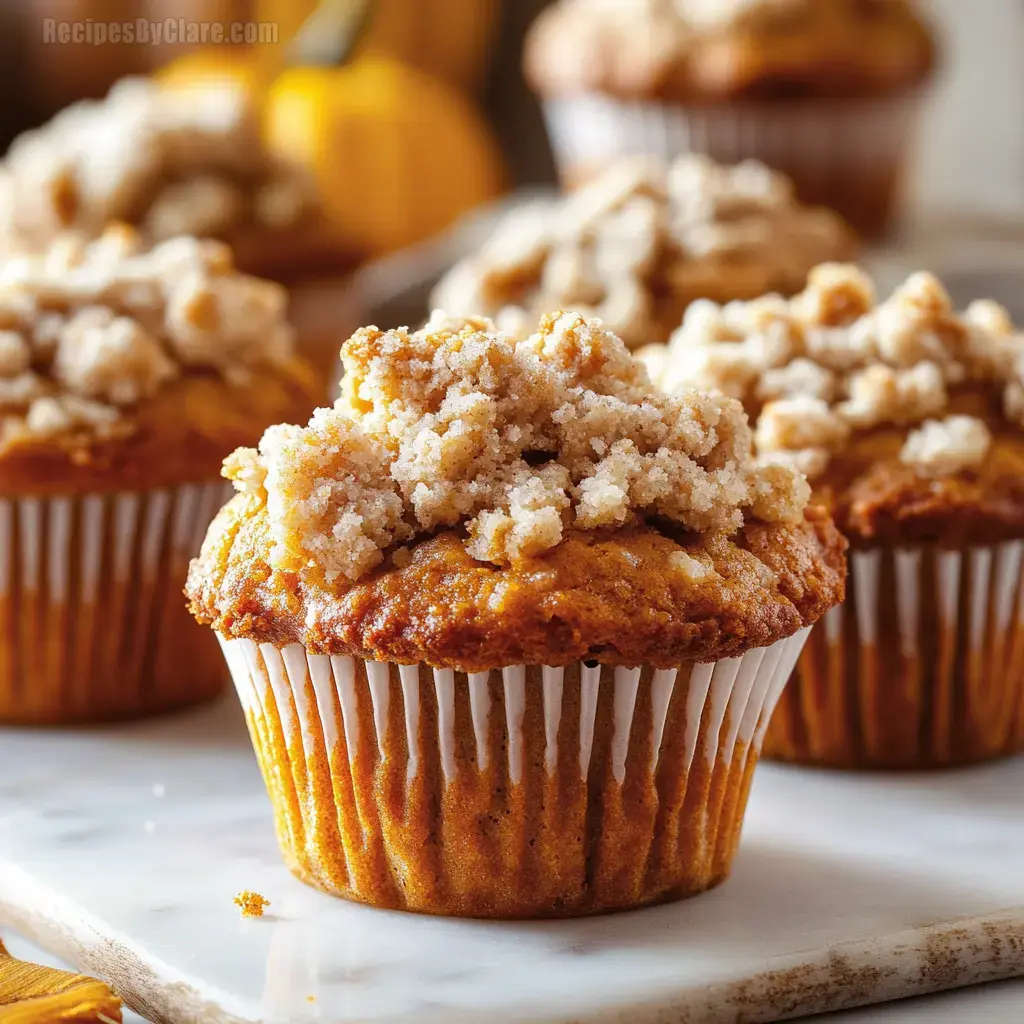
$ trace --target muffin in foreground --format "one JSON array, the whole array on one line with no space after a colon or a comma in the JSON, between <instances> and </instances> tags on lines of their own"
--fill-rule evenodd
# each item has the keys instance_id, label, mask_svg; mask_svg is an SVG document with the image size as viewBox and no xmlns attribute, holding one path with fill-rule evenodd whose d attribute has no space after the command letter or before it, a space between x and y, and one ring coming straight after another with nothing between
<instances>
[{"instance_id":1,"label":"muffin in foreground","mask_svg":"<svg viewBox=\"0 0 1024 1024\"><path fill-rule=\"evenodd\" d=\"M729 873L764 727L812 623L844 596L844 544L825 513L806 506L807 484L789 468L754 464L749 428L739 403L694 392L660 395L620 341L597 321L566 313L545 318L531 338L516 344L483 319L434 317L422 331L363 329L346 343L344 393L335 408L319 410L307 427L279 426L225 464L240 493L222 510L191 570L187 589L193 613L220 634L268 787L285 861L301 879L333 894L383 907L477 917L573 916L686 897L719 883Z\"/></svg>"},{"instance_id":2,"label":"muffin in foreground","mask_svg":"<svg viewBox=\"0 0 1024 1024\"><path fill-rule=\"evenodd\" d=\"M292 356L292 332L282 316L286 298L280 286L236 273L228 250L220 244L181 237L146 250L131 229L114 227L92 244L64 235L42 255L8 259L0 268L0 482L0 721L11 723L68 723L137 716L213 697L225 681L215 643L190 620L179 599L188 564L224 496L217 474L224 455L240 444L257 440L266 426L285 416L303 415L316 403L312 372Z\"/></svg>"},{"instance_id":3,"label":"muffin in foreground","mask_svg":"<svg viewBox=\"0 0 1024 1024\"><path fill-rule=\"evenodd\" d=\"M799 204L787 179L752 161L728 168L701 156L683 156L670 164L645 158L621 159L589 185L558 202L539 202L511 211L479 253L456 265L435 288L431 304L456 315L490 315L503 330L523 338L550 309L570 309L597 316L630 347L667 340L690 302L703 298L721 301L755 298L771 290L793 295L802 288L808 272L822 261L850 258L856 245L853 234L834 212Z\"/></svg>"},{"instance_id":4,"label":"muffin in foreground","mask_svg":"<svg viewBox=\"0 0 1024 1024\"><path fill-rule=\"evenodd\" d=\"M884 302L876 302L872 282L854 267L822 266L811 275L806 292L789 302L774 296L749 304L693 306L671 345L643 354L653 372L668 389L681 384L717 388L743 401L754 422L759 458L800 468L812 481L815 500L828 507L851 546L849 598L814 630L765 738L765 754L789 760L852 768L924 768L986 760L1024 749L1024 588L1021 574L1024 532L1024 340L997 304L978 300L959 316L939 281L926 272L913 275Z\"/></svg>"},{"instance_id":5,"label":"muffin in foreground","mask_svg":"<svg viewBox=\"0 0 1024 1024\"><path fill-rule=\"evenodd\" d=\"M899 0L558 0L539 17L529 37L525 55L526 75L541 97L561 175L572 184L586 179L618 155L640 153L669 157L694 150L728 162L754 158L791 175L803 200L836 208L863 234L876 235L887 225L895 204L902 165L921 105L922 88L936 64L936 48L931 32L912 1Z\"/></svg>"}]
</instances>

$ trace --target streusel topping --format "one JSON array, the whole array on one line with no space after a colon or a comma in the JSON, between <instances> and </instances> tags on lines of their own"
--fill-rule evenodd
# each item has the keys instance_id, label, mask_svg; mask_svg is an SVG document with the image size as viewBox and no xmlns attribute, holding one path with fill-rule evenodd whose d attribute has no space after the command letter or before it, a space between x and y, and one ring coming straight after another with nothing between
<instances>
[{"instance_id":1,"label":"streusel topping","mask_svg":"<svg viewBox=\"0 0 1024 1024\"><path fill-rule=\"evenodd\" d=\"M145 79L125 79L115 85L104 100L76 102L43 126L17 137L0 168L0 233L27 248L43 247L61 231L72 228L94 238L113 222L135 223L151 242L185 235L227 237L243 228L285 229L299 223L315 210L315 191L302 172L270 155L261 145L257 112L241 90L168 89Z\"/></svg>"},{"instance_id":2,"label":"streusel topping","mask_svg":"<svg viewBox=\"0 0 1024 1024\"><path fill-rule=\"evenodd\" d=\"M130 408L188 372L216 373L233 383L243 383L255 367L278 364L291 357L294 332L285 320L286 294L281 286L235 272L230 250L220 243L179 237L146 250L135 230L117 225L92 242L64 234L43 254L9 258L0 268L0 449L64 436L105 438L132 431Z\"/></svg>"},{"instance_id":3,"label":"streusel topping","mask_svg":"<svg viewBox=\"0 0 1024 1024\"><path fill-rule=\"evenodd\" d=\"M644 159L626 159L560 203L541 203L511 212L478 255L456 266L436 288L432 305L459 314L492 316L501 328L523 338L547 309L572 309L599 318L631 347L666 338L665 313L674 309L676 319L687 301L732 284L739 294L759 294L772 288L797 290L814 264L847 252L852 241L840 218L830 211L799 205L788 179L753 161L724 167L703 156L684 155L668 166Z\"/></svg>"},{"instance_id":4,"label":"streusel topping","mask_svg":"<svg viewBox=\"0 0 1024 1024\"><path fill-rule=\"evenodd\" d=\"M772 294L754 302L719 305L708 302L694 303L667 347L655 346L640 353L660 385L670 391L679 385L716 389L741 401L756 419L755 440L760 459L793 466L812 478L822 475L853 433L887 425L909 429L900 460L924 476L944 476L982 463L992 441L988 425L977 416L949 415L952 398L959 389L992 389L1008 422L1024 427L1024 336L1016 332L1006 311L996 303L981 300L958 315L941 283L930 273L915 273L884 302L876 302L873 282L861 271L850 265L825 264L812 271L805 291L789 301Z\"/></svg>"},{"instance_id":5,"label":"streusel topping","mask_svg":"<svg viewBox=\"0 0 1024 1024\"><path fill-rule=\"evenodd\" d=\"M755 464L749 427L739 402L687 390L671 396L659 392L619 339L599 322L570 312L544 317L537 332L519 343L499 333L489 320L435 314L421 331L361 329L344 345L344 393L333 408L319 410L307 426L276 426L265 433L258 450L242 449L225 463L225 473L239 488L264 499L276 544L270 560L275 568L295 571L314 564L333 576L358 579L383 560L385 551L443 527L466 525L468 554L482 561L508 565L555 548L567 530L626 527L648 516L669 520L690 531L732 533L749 517L769 522L798 519L809 497L806 482L785 467Z\"/></svg>"}]
</instances>

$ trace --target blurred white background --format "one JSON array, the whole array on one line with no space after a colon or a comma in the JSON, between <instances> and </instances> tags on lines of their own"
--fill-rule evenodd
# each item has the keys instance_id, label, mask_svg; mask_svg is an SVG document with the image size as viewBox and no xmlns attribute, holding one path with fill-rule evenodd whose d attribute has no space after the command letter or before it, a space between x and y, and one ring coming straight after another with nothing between
<instances>
[{"instance_id":1,"label":"blurred white background","mask_svg":"<svg viewBox=\"0 0 1024 1024\"><path fill-rule=\"evenodd\" d=\"M921 0L942 35L944 68L937 82L908 184L907 198L914 216L939 211L977 211L991 214L1024 213L1024 0Z\"/></svg>"}]
</instances>

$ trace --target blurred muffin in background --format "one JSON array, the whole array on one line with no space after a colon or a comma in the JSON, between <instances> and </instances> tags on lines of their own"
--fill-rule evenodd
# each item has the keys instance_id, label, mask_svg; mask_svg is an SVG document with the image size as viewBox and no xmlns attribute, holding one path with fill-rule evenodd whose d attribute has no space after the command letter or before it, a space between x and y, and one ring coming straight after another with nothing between
<instances>
[{"instance_id":1,"label":"blurred muffin in background","mask_svg":"<svg viewBox=\"0 0 1024 1024\"><path fill-rule=\"evenodd\" d=\"M525 74L543 98L550 132L565 181L577 183L621 153L648 152L667 157L685 151L699 151L728 162L754 157L792 176L802 200L835 207L862 233L875 236L884 230L893 215L902 162L920 107L922 88L936 64L935 40L910 0L558 0L535 24L525 52Z\"/></svg>"},{"instance_id":2,"label":"blurred muffin in background","mask_svg":"<svg viewBox=\"0 0 1024 1024\"><path fill-rule=\"evenodd\" d=\"M721 302L753 298L771 290L791 295L801 288L810 269L823 260L846 257L855 249L855 237L839 216L828 210L803 206L794 197L790 181L754 161L727 168L699 155L683 155L668 165L653 158L624 158L599 177L558 202L538 202L511 212L479 253L455 266L433 291L431 306L462 315L482 314L495 318L500 328L520 338L530 331L544 310L571 309L597 316L631 347L668 339L689 303L702 297Z\"/></svg>"},{"instance_id":3,"label":"blurred muffin in background","mask_svg":"<svg viewBox=\"0 0 1024 1024\"><path fill-rule=\"evenodd\" d=\"M300 348L327 379L344 336L337 326L349 317L342 277L368 256L407 244L440 230L463 210L496 194L502 185L501 163L468 101L418 71L371 57L339 68L294 68L265 83L260 68L240 56L198 53L170 66L160 80L135 78L119 81L104 100L75 103L42 127L19 136L0 168L0 238L10 248L38 251L67 228L95 238L112 221L135 224L149 243L181 235L222 239L232 245L240 269L287 285ZM449 152L460 152L459 172L452 172ZM430 195L431 203L418 201L417 188Z\"/></svg>"},{"instance_id":4,"label":"blurred muffin in background","mask_svg":"<svg viewBox=\"0 0 1024 1024\"><path fill-rule=\"evenodd\" d=\"M286 294L281 285L237 273L226 245L177 237L147 250L133 229L116 226L91 243L63 234L42 254L8 258L0 270L0 483L0 722L62 723L134 716L192 703L214 696L223 684L217 651L182 609L180 595L188 563L225 494L218 472L223 457L241 443L253 443L273 421L307 415L317 399L313 372L293 354L293 331L285 319Z\"/></svg>"},{"instance_id":5,"label":"blurred muffin in background","mask_svg":"<svg viewBox=\"0 0 1024 1024\"><path fill-rule=\"evenodd\" d=\"M314 181L300 166L270 153L262 144L259 114L251 94L242 88L165 88L143 77L119 81L102 101L82 101L67 108L42 127L17 137L0 167L0 232L9 248L42 251L61 231L74 230L92 239L114 221L135 224L149 243L184 235L225 239L233 246L238 265L246 271L294 286L305 278L328 276L353 267L358 259L323 219ZM339 339L303 336L303 344L314 356L319 348L337 348ZM319 364L329 365L325 352Z\"/></svg>"},{"instance_id":6,"label":"blurred muffin in background","mask_svg":"<svg viewBox=\"0 0 1024 1024\"><path fill-rule=\"evenodd\" d=\"M1005 310L991 301L976 301L960 314L935 276L918 272L881 302L869 278L852 266L828 265L815 269L804 292L788 302L778 296L724 306L694 304L671 343L638 353L663 388L710 387L742 401L754 424L759 459L801 470L811 479L815 501L828 508L851 545L849 597L813 631L765 738L765 753L782 759L849 768L927 768L986 760L1024 749L1024 336L1015 330Z\"/></svg>"}]
</instances>

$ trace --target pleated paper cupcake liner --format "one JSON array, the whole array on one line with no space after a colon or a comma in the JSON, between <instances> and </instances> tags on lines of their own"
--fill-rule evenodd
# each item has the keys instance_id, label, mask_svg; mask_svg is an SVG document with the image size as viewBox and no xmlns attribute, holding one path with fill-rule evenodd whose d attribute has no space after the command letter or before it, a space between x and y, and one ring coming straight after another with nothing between
<instances>
[{"instance_id":1,"label":"pleated paper cupcake liner","mask_svg":"<svg viewBox=\"0 0 1024 1024\"><path fill-rule=\"evenodd\" d=\"M788 760L851 768L923 768L979 762L1024 750L1024 591L1022 568L1023 540L952 551L935 548L878 549L852 552L847 602L831 610L813 631L793 679L776 712L765 740L765 755Z\"/></svg>"},{"instance_id":2,"label":"pleated paper cupcake liner","mask_svg":"<svg viewBox=\"0 0 1024 1024\"><path fill-rule=\"evenodd\" d=\"M519 666L468 675L448 670L311 654L298 644L280 648L243 639L222 640L270 796L284 859L299 878L329 893L382 907L475 917L534 917L590 914L690 896L717 884L727 875L738 843L751 778L769 717L806 639L807 630L737 658L664 670L577 663L565 668Z\"/></svg>"},{"instance_id":3,"label":"pleated paper cupcake liner","mask_svg":"<svg viewBox=\"0 0 1024 1024\"><path fill-rule=\"evenodd\" d=\"M591 93L544 102L545 117L562 178L570 185L579 184L621 155L647 154L668 160L685 152L703 153L726 165L753 158L791 176L803 201L836 209L862 234L875 237L886 229L895 211L902 166L917 120L923 94L917 92L881 99L855 101L823 100L753 105L735 104L695 107L649 102L625 102Z\"/></svg>"},{"instance_id":4,"label":"pleated paper cupcake liner","mask_svg":"<svg viewBox=\"0 0 1024 1024\"><path fill-rule=\"evenodd\" d=\"M226 680L215 644L187 612L182 591L189 561L198 551L207 527L230 491L223 482L132 493L0 499L0 722L54 724L133 717L213 698Z\"/></svg>"}]
</instances>

